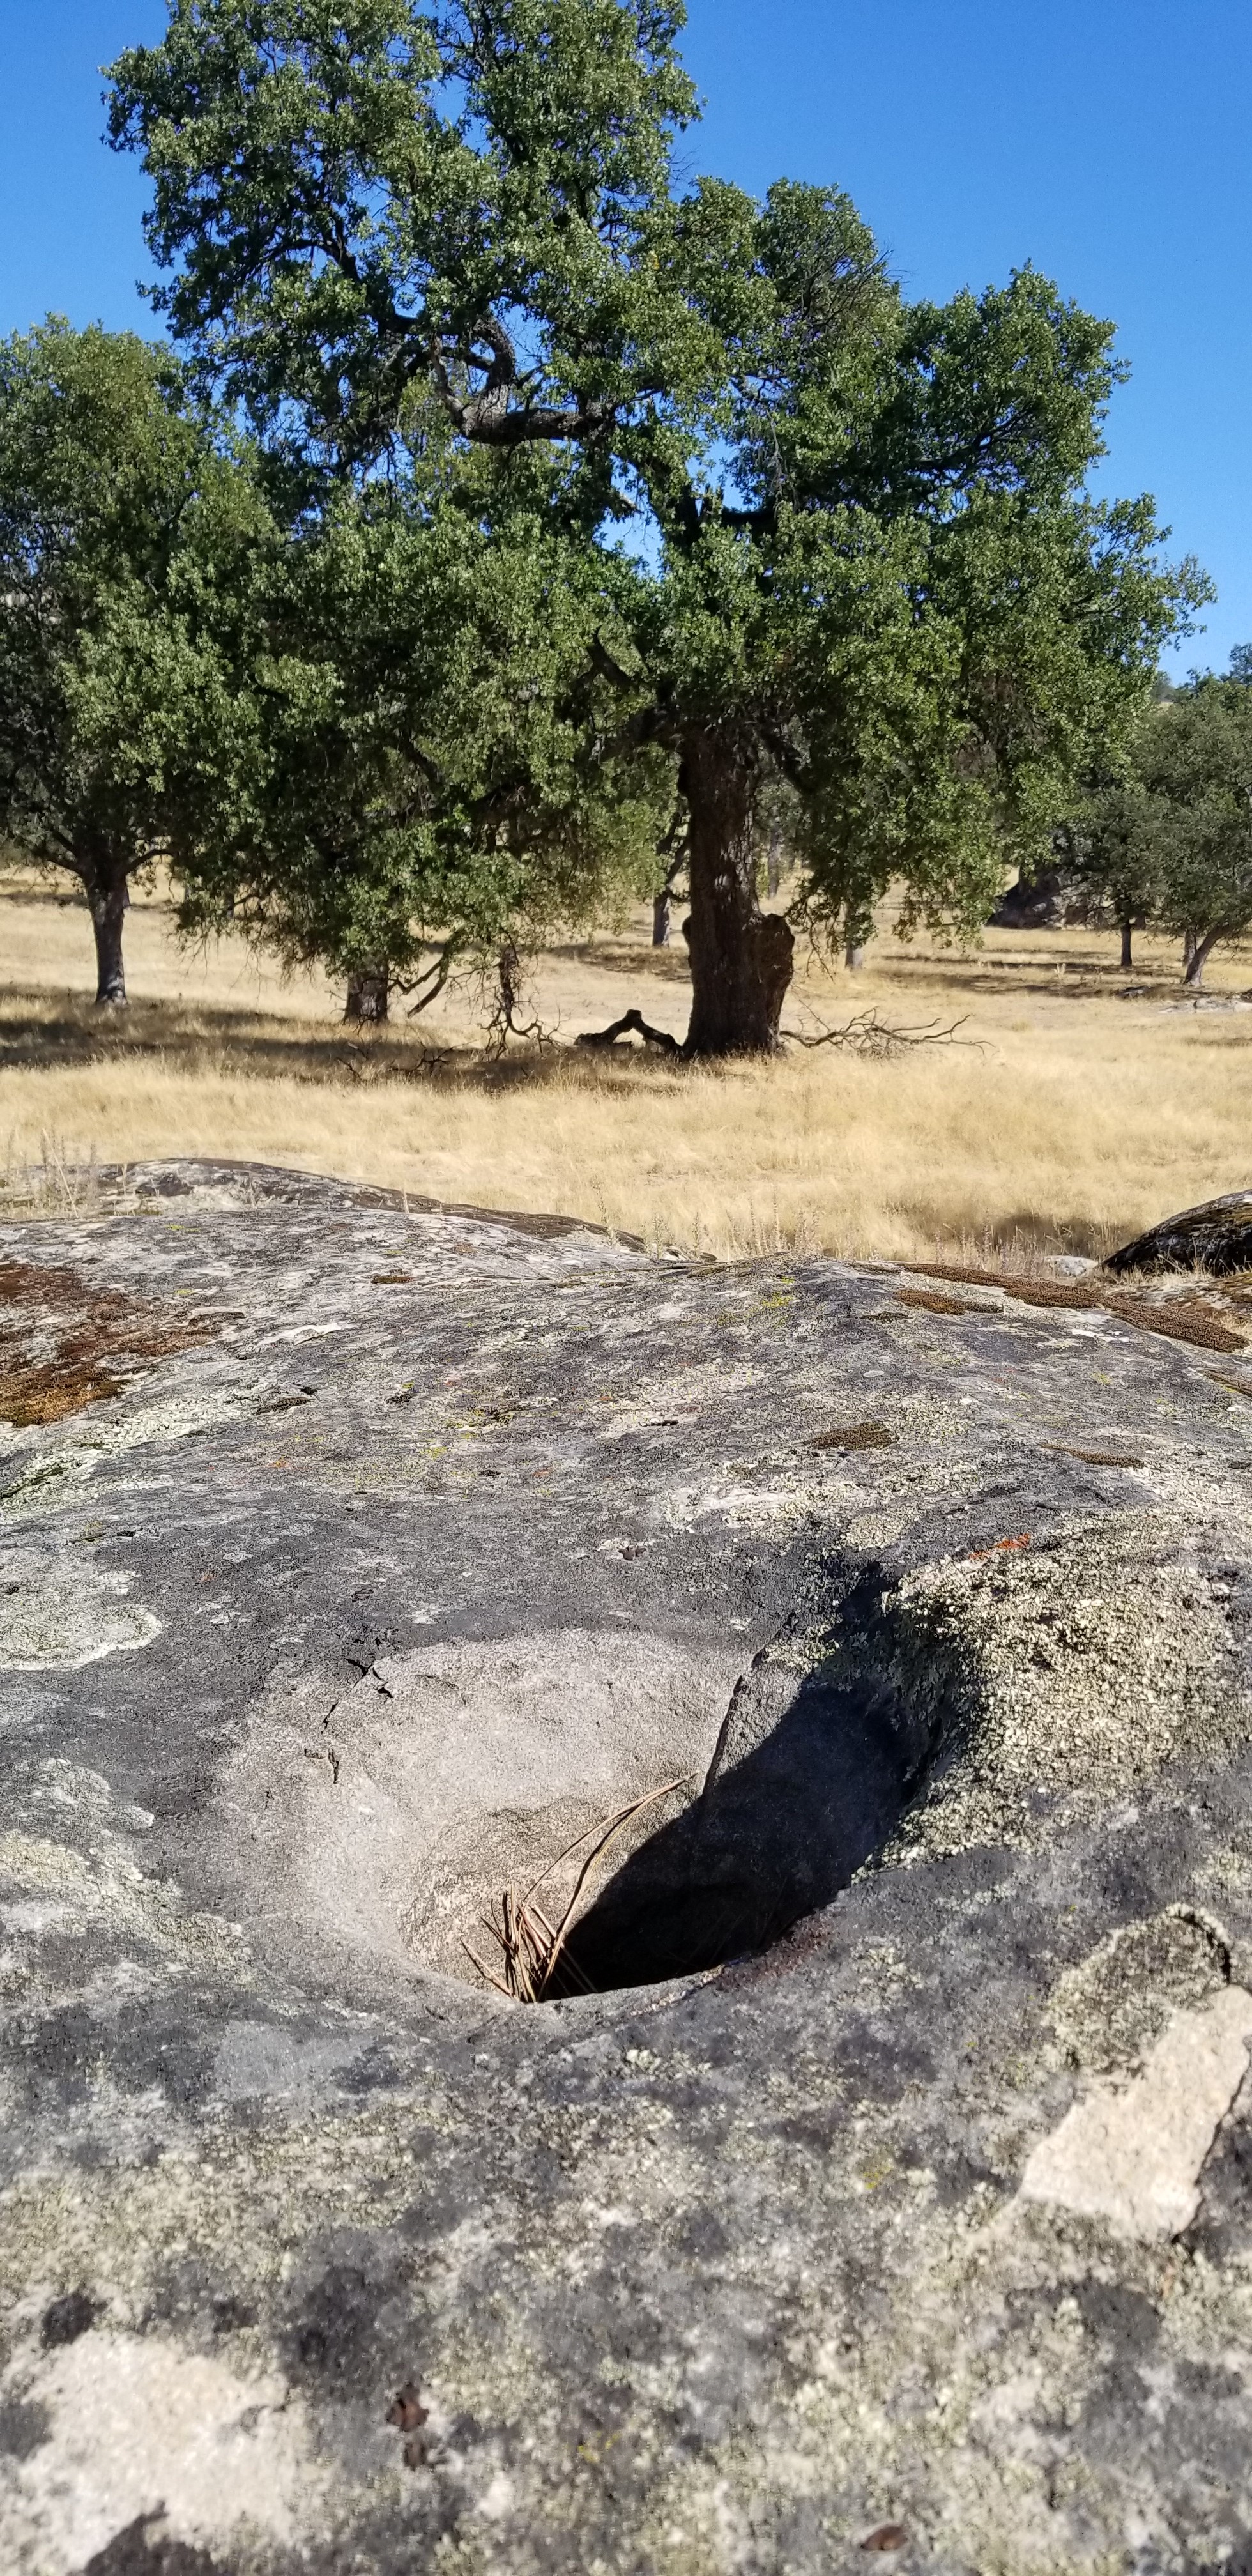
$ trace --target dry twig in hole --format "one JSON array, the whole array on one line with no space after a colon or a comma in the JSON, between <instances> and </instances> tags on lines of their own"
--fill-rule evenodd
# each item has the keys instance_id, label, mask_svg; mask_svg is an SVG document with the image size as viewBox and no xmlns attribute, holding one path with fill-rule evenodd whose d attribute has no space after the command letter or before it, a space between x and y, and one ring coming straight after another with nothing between
<instances>
[{"instance_id":1,"label":"dry twig in hole","mask_svg":"<svg viewBox=\"0 0 1252 2576\"><path fill-rule=\"evenodd\" d=\"M501 1950L504 1975L496 1975L463 1940L461 1945L481 1976L510 2000L533 2003L549 1998L558 1964L578 1992L594 1991L568 1946L568 1933L590 1873L617 1833L636 1815L671 1792L687 1786L694 1775L683 1775L647 1793L572 1839L521 1895L511 1886L502 1891L499 1919L484 1916L483 1925ZM536 1891L557 1867L593 1834L596 1838L578 1873L574 1888L558 1926L554 1926L535 1900Z\"/></svg>"}]
</instances>

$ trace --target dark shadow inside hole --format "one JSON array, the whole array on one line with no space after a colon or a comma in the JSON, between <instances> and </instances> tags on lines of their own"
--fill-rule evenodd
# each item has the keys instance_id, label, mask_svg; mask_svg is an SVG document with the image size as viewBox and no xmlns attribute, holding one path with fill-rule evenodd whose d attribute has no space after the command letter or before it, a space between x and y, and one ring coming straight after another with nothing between
<instances>
[{"instance_id":1,"label":"dark shadow inside hole","mask_svg":"<svg viewBox=\"0 0 1252 2576\"><path fill-rule=\"evenodd\" d=\"M598 1992L702 1971L766 1947L801 1917L829 1903L889 1835L914 1793L931 1746L888 1687L848 1679L833 1661L801 1677L758 1666L739 1684L703 1794L678 1817L655 1833L628 1858L571 1929L568 1943L580 1970Z\"/></svg>"}]
</instances>

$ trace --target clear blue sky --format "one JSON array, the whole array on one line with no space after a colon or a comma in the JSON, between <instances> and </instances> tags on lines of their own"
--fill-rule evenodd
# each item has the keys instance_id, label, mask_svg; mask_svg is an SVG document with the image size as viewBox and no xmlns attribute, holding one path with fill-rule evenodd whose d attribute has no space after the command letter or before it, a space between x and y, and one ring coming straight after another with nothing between
<instances>
[{"instance_id":1,"label":"clear blue sky","mask_svg":"<svg viewBox=\"0 0 1252 2576\"><path fill-rule=\"evenodd\" d=\"M780 174L844 186L877 233L908 293L942 298L966 282L978 288L1030 259L1090 308L1115 319L1134 374L1113 405L1106 489L1154 491L1178 549L1196 552L1219 583L1219 602L1181 660L1222 666L1233 642L1252 639L1252 17L1244 0L746 0L689 0L688 63L706 101L705 121L687 143L688 167L716 170L757 191ZM141 174L102 146L99 66L128 42L155 39L165 22L163 0L0 0L0 330L25 326L47 310L149 328L134 288L143 267Z\"/></svg>"}]
</instances>

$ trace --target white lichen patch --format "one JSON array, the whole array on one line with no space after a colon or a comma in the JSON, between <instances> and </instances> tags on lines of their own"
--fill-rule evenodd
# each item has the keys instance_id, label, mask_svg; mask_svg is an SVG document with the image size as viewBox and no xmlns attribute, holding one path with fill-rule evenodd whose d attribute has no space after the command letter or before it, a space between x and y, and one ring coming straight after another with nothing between
<instances>
[{"instance_id":1,"label":"white lichen patch","mask_svg":"<svg viewBox=\"0 0 1252 2576\"><path fill-rule=\"evenodd\" d=\"M760 1370L749 1365L723 1362L695 1362L680 1369L646 1374L639 1383L608 1398L594 1396L584 1407L600 1440L611 1442L659 1428L678 1428L710 1406L722 1406L730 1395L747 1395L760 1381Z\"/></svg>"},{"instance_id":2,"label":"white lichen patch","mask_svg":"<svg viewBox=\"0 0 1252 2576\"><path fill-rule=\"evenodd\" d=\"M218 2359L187 2353L167 2337L92 2330L28 2368L10 2372L4 2390L7 2401L38 2412L48 2430L25 2459L6 2460L0 2492L0 2562L12 2576L69 2576L141 2516L157 2517L159 2536L203 2548L255 2538L292 2545L317 2524L322 2485L299 2403L276 2375L244 2379Z\"/></svg>"},{"instance_id":3,"label":"white lichen patch","mask_svg":"<svg viewBox=\"0 0 1252 2576\"><path fill-rule=\"evenodd\" d=\"M30 1776L11 1785L10 1802L15 1824L0 1836L0 1919L13 1946L8 1971L11 1989L37 1975L38 1943L48 1930L70 1937L102 1931L161 1953L165 1965L208 1968L232 1984L249 1983L251 1974L240 1927L186 1907L177 1882L143 1870L132 1856L131 1837L147 1826L146 1810L116 1809L108 1782L82 1766L56 1759L39 1764ZM142 1829L133 1821L137 1812L146 1818Z\"/></svg>"},{"instance_id":4,"label":"white lichen patch","mask_svg":"<svg viewBox=\"0 0 1252 2576\"><path fill-rule=\"evenodd\" d=\"M670 1528L684 1530L717 1521L732 1527L775 1526L788 1520L803 1517L809 1510L822 1481L815 1475L791 1483L751 1486L737 1474L713 1479L707 1485L678 1487L668 1496L662 1517Z\"/></svg>"},{"instance_id":5,"label":"white lichen patch","mask_svg":"<svg viewBox=\"0 0 1252 2576\"><path fill-rule=\"evenodd\" d=\"M153 1612L130 1599L130 1578L124 1573L96 1572L89 1567L62 1570L30 1557L7 1554L0 1560L0 1667L12 1670L76 1669L114 1653L143 1649L160 1631L161 1623Z\"/></svg>"},{"instance_id":6,"label":"white lichen patch","mask_svg":"<svg viewBox=\"0 0 1252 2576\"><path fill-rule=\"evenodd\" d=\"M846 1540L856 1546L883 1546L902 1535L915 1515L915 1495L956 1497L976 1482L977 1466L961 1445L968 1421L962 1406L929 1392L925 1399L874 1390L852 1403L846 1393L811 1384L790 1445L721 1464L700 1481L676 1483L658 1497L652 1515L660 1526L684 1531L719 1522L728 1527L775 1527L818 1515L836 1519ZM881 1443L865 1444L856 1436L869 1420L886 1434ZM841 1424L852 1434L845 1452L837 1439ZM867 1479L873 1488L873 1504L862 1509Z\"/></svg>"}]
</instances>

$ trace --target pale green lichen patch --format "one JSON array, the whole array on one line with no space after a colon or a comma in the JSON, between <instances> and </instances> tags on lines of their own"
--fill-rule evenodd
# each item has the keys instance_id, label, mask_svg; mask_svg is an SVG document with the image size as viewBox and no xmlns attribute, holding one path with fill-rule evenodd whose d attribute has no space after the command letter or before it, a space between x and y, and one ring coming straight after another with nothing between
<instances>
[{"instance_id":1,"label":"pale green lichen patch","mask_svg":"<svg viewBox=\"0 0 1252 2576\"><path fill-rule=\"evenodd\" d=\"M241 1927L187 1906L178 1883L144 1870L133 1857L132 1838L150 1831L152 1819L145 1809L117 1809L109 1783L80 1765L53 1758L36 1766L32 1775L16 1784L12 1802L22 1819L0 1837L0 1928L5 1934L4 1979L9 1993L46 1982L38 1947L42 1933L52 1928L63 1936L104 1936L155 1952L166 1975L171 1965L206 1970L229 1987L247 1986L252 1973ZM74 1830L81 1840L66 1841L65 1832Z\"/></svg>"},{"instance_id":2,"label":"pale green lichen patch","mask_svg":"<svg viewBox=\"0 0 1252 2576\"><path fill-rule=\"evenodd\" d=\"M130 1598L131 1579L123 1573L98 1573L81 1567L61 1571L24 1554L5 1556L5 1579L0 1586L0 1669L27 1671L78 1668L115 1653L142 1649L159 1633L161 1623L153 1612Z\"/></svg>"},{"instance_id":3,"label":"pale green lichen patch","mask_svg":"<svg viewBox=\"0 0 1252 2576\"><path fill-rule=\"evenodd\" d=\"M147 1876L123 1852L99 1851L88 1858L64 1844L13 1833L0 1837L0 1878L21 1895L49 1897L82 1917L82 1930L92 1918L130 1937L138 1936L191 1962L247 1978L238 1933L214 1917L185 1910L176 1888Z\"/></svg>"},{"instance_id":4,"label":"pale green lichen patch","mask_svg":"<svg viewBox=\"0 0 1252 2576\"><path fill-rule=\"evenodd\" d=\"M887 1858L912 1858L989 1842L1029 1842L1032 1807L1039 1797L1063 1792L1072 1804L1105 1807L1179 1757L1227 1757L1252 1729L1234 1658L1225 1583L1189 1558L1196 1535L1162 1514L1139 1513L1080 1522L1038 1547L1026 1532L970 1557L931 1564L906 1578L883 1607L895 1639L891 1673L903 1700L915 1709L929 1708L939 1755L928 1790L889 1848Z\"/></svg>"},{"instance_id":5,"label":"pale green lichen patch","mask_svg":"<svg viewBox=\"0 0 1252 2576\"><path fill-rule=\"evenodd\" d=\"M1062 2064L1102 2075L1136 2068L1175 2012L1199 2006L1230 1981L1230 1945L1221 1927L1192 1907L1177 1905L1114 1932L1081 1963L1061 1974L1049 1997L1048 2012Z\"/></svg>"},{"instance_id":6,"label":"pale green lichen patch","mask_svg":"<svg viewBox=\"0 0 1252 2576\"><path fill-rule=\"evenodd\" d=\"M200 1434L231 1425L252 1411L260 1388L253 1378L244 1379L219 1357L208 1362L198 1353L182 1363L183 1371L195 1373L192 1384L173 1382L162 1395L149 1395L147 1378L115 1400L106 1417L100 1408L61 1424L17 1433L9 1457L6 1483L0 1495L0 1517L15 1523L37 1520L63 1508L72 1495L88 1484L106 1488L112 1461L124 1472L135 1450L192 1440Z\"/></svg>"},{"instance_id":7,"label":"pale green lichen patch","mask_svg":"<svg viewBox=\"0 0 1252 2576\"><path fill-rule=\"evenodd\" d=\"M900 2210L880 2249L884 2271L895 2272L907 2236L909 2295L887 2311L871 2293L868 2316L856 2305L795 2303L787 2352L788 2396L689 2462L666 2464L649 2497L650 2562L674 2576L741 2565L785 2493L789 2516L813 2515L812 2564L845 2565L873 2522L898 2521L908 2535L908 2564L977 2569L984 2576L1125 2576L1135 2542L1167 2566L1224 2566L1233 2538L1229 2495L1198 2469L1181 2499L1161 2444L1090 2440L1088 2429L1109 2416L1109 2320L1128 2310L1144 2318L1151 2358L1133 2379L1140 2409L1222 2355L1222 2375L1236 2390L1252 2355L1252 2301L1247 2284L1179 2251L1115 2245L1092 2223L1018 2206L971 2228L915 2198Z\"/></svg>"}]
</instances>

